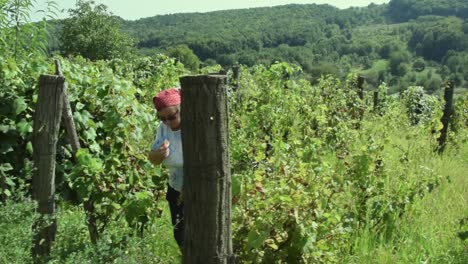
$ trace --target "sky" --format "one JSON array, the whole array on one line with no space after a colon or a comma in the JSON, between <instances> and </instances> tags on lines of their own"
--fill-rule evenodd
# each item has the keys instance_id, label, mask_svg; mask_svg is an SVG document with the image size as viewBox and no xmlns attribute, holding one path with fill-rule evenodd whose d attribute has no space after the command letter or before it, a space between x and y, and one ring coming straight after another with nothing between
<instances>
[{"instance_id":1,"label":"sky","mask_svg":"<svg viewBox=\"0 0 468 264\"><path fill-rule=\"evenodd\" d=\"M107 6L110 12L127 20L135 20L140 18L149 17L157 15L168 14L194 12L207 12L219 10L237 9L246 8L272 6L290 4L329 4L341 8L347 8L351 6L366 6L371 3L380 4L387 3L391 0L295 0L205 0L95 0L96 3L101 3ZM68 15L68 9L75 7L76 0L53 0L59 7L58 18L66 18ZM35 10L43 10L46 6L47 0L35 0L36 4ZM43 15L36 13L31 16L32 21L37 21L41 19Z\"/></svg>"}]
</instances>

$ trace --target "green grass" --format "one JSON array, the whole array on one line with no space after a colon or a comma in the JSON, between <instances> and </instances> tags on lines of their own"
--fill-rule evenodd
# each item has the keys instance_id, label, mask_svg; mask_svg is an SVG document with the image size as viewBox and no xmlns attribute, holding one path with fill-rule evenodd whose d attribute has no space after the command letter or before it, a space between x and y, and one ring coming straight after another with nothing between
<instances>
[{"instance_id":1,"label":"green grass","mask_svg":"<svg viewBox=\"0 0 468 264\"><path fill-rule=\"evenodd\" d=\"M168 207L165 202L161 206L163 210L162 218L156 218L145 234L143 238L136 236L129 236L130 231L123 222L119 221L110 224L97 245L92 245L90 241L83 210L79 207L62 204L58 210L58 227L56 240L53 246L49 263L94 263L171 263L180 263L181 254L173 238ZM32 234L31 227L34 220L34 206L30 201L20 203L8 203L0 208L0 227L2 231L0 237L0 263L33 263L30 254L30 249L32 241Z\"/></svg>"},{"instance_id":2,"label":"green grass","mask_svg":"<svg viewBox=\"0 0 468 264\"><path fill-rule=\"evenodd\" d=\"M16 203L8 201L5 205L0 205L0 263L27 263L31 262L30 252L32 240L32 224L35 218L34 209L34 205L32 202L26 201L22 203Z\"/></svg>"},{"instance_id":3,"label":"green grass","mask_svg":"<svg viewBox=\"0 0 468 264\"><path fill-rule=\"evenodd\" d=\"M403 149L411 150L409 161L413 161L406 170L407 177L413 177L417 181L417 176L422 174L429 169L432 173L441 177L441 183L432 192L428 192L421 198L417 198L407 208L401 218L396 219L395 226L390 237L384 237L384 235L376 235L373 231L368 229L362 230L354 241L355 255L349 257L346 262L355 263L468 263L468 240L462 240L463 234L466 234L467 228L461 224L463 220L468 218L468 142L463 142L457 147L448 147L443 155L430 154L430 144L411 146L411 138L399 137L396 133L391 142ZM392 171L396 173L402 173L401 166ZM396 162L390 166L396 166ZM405 145L409 148L400 147ZM422 143L421 139L417 142Z\"/></svg>"}]
</instances>

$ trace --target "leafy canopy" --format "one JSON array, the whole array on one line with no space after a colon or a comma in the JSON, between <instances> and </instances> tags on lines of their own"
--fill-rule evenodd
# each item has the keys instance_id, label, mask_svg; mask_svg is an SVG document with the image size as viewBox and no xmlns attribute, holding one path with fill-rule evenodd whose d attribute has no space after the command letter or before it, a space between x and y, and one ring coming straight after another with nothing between
<instances>
[{"instance_id":1,"label":"leafy canopy","mask_svg":"<svg viewBox=\"0 0 468 264\"><path fill-rule=\"evenodd\" d=\"M174 47L169 47L166 52L167 55L175 58L184 65L184 66L192 71L196 71L199 69L200 65L200 60L187 45L183 44L184 45L178 45Z\"/></svg>"},{"instance_id":2,"label":"leafy canopy","mask_svg":"<svg viewBox=\"0 0 468 264\"><path fill-rule=\"evenodd\" d=\"M63 31L60 38L60 49L63 55L80 55L91 60L109 59L118 58L125 58L130 56L134 43L130 37L121 31L121 23L119 19L107 11L107 6L102 4L96 5L94 1L79 0L76 4L76 8L69 10L71 18L63 21Z\"/></svg>"}]
</instances>

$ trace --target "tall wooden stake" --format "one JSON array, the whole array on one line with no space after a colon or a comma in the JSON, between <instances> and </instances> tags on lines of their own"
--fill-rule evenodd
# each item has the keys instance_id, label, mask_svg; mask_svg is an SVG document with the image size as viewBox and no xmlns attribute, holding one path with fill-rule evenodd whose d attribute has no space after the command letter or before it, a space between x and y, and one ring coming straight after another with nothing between
<instances>
[{"instance_id":1,"label":"tall wooden stake","mask_svg":"<svg viewBox=\"0 0 468 264\"><path fill-rule=\"evenodd\" d=\"M65 81L64 85L63 102L63 121L65 124L68 137L69 138L72 149L72 153L74 160L76 157L76 152L80 149L80 145L78 137L76 130L76 127L73 119L73 115L70 104L68 99L67 90L67 84ZM63 76L59 60L57 59L55 60L56 70L56 75L61 76Z\"/></svg>"},{"instance_id":2,"label":"tall wooden stake","mask_svg":"<svg viewBox=\"0 0 468 264\"><path fill-rule=\"evenodd\" d=\"M364 93L363 95L364 89L364 81L365 81L364 77L360 76L358 76L357 79L357 84L358 92L357 90L358 96L362 101L364 98Z\"/></svg>"},{"instance_id":3,"label":"tall wooden stake","mask_svg":"<svg viewBox=\"0 0 468 264\"><path fill-rule=\"evenodd\" d=\"M235 91L238 91L240 86L240 65L237 64L232 66L232 72L233 72L232 76L235 86Z\"/></svg>"},{"instance_id":4,"label":"tall wooden stake","mask_svg":"<svg viewBox=\"0 0 468 264\"><path fill-rule=\"evenodd\" d=\"M81 148L75 125L71 108L67 93L67 85L66 81L64 85L63 108L63 121L65 125L68 137L71 145L72 151L73 161L76 162L76 152ZM95 214L94 200L88 199L83 204L84 210L87 216L86 218L86 222L90 236L91 242L96 245L99 238L99 233L97 225L97 220ZM63 76L60 63L58 59L55 60L56 70L56 75ZM76 191L72 190L74 199L78 198Z\"/></svg>"},{"instance_id":5,"label":"tall wooden stake","mask_svg":"<svg viewBox=\"0 0 468 264\"><path fill-rule=\"evenodd\" d=\"M182 90L181 119L181 126L184 166L184 182L183 193L185 208L184 214L185 228L183 251L183 264L195 263L212 264L225 264L234 262L232 247L231 228L231 181L229 157L228 120L227 87L227 77L222 75L204 75L202 76L188 76L180 78Z\"/></svg>"},{"instance_id":6,"label":"tall wooden stake","mask_svg":"<svg viewBox=\"0 0 468 264\"><path fill-rule=\"evenodd\" d=\"M376 90L375 89L373 96L373 108L374 112L376 112L377 113L379 109L379 92Z\"/></svg>"},{"instance_id":7,"label":"tall wooden stake","mask_svg":"<svg viewBox=\"0 0 468 264\"><path fill-rule=\"evenodd\" d=\"M62 113L64 85L65 79L61 76L41 75L39 79L39 92L36 111L34 116L32 141L33 147L34 171L32 180L33 198L37 201L38 205L37 211L40 215L39 219L33 224L34 238L34 244L32 250L33 256L38 259L49 255L52 243L55 239L56 227L54 193L55 195L55 170L56 146Z\"/></svg>"},{"instance_id":8,"label":"tall wooden stake","mask_svg":"<svg viewBox=\"0 0 468 264\"><path fill-rule=\"evenodd\" d=\"M451 80L446 83L444 94L445 105L442 118L441 117L441 121L443 125L440 136L438 139L439 146L438 147L438 153L443 153L443 152L445 148L448 130L450 120L454 112L453 101L454 88L454 84Z\"/></svg>"}]
</instances>

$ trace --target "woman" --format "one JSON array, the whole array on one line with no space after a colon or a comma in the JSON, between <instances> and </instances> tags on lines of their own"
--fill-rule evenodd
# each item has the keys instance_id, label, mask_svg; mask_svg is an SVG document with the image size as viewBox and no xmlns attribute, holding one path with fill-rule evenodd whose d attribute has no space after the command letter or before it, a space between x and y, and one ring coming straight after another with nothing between
<instances>
[{"instance_id":1,"label":"woman","mask_svg":"<svg viewBox=\"0 0 468 264\"><path fill-rule=\"evenodd\" d=\"M171 88L162 91L153 97L153 102L156 109L158 117L161 122L148 159L155 165L163 164L169 171L169 175L168 188L166 196L170 208L172 223L174 227L174 236L177 243L182 250L184 232L183 209L184 206L181 194L183 182L183 164L182 145L180 127L180 106L181 98L179 90L175 88Z\"/></svg>"}]
</instances>

